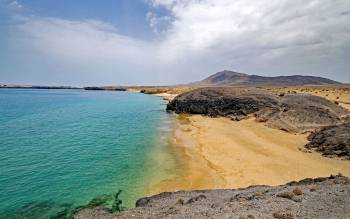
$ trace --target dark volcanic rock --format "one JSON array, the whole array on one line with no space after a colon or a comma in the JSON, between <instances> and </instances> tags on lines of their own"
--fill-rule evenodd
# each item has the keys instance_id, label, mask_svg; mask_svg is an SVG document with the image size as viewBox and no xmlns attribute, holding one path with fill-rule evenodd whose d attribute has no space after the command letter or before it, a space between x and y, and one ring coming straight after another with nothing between
<instances>
[{"instance_id":1,"label":"dark volcanic rock","mask_svg":"<svg viewBox=\"0 0 350 219\"><path fill-rule=\"evenodd\" d=\"M260 110L268 108L272 110L277 107L278 103L277 97L271 94L265 93L258 93L245 90L241 90L226 88L201 88L196 90L185 93L178 96L167 105L167 110L175 111L177 113L181 113L202 114L210 116L242 117Z\"/></svg>"},{"instance_id":2,"label":"dark volcanic rock","mask_svg":"<svg viewBox=\"0 0 350 219\"><path fill-rule=\"evenodd\" d=\"M93 90L102 91L100 90L105 91L103 90L110 91L127 91L127 89L126 88L118 87L110 86L107 86L103 87L84 87L84 90Z\"/></svg>"},{"instance_id":3,"label":"dark volcanic rock","mask_svg":"<svg viewBox=\"0 0 350 219\"><path fill-rule=\"evenodd\" d=\"M84 90L106 90L104 88L100 87L84 87Z\"/></svg>"},{"instance_id":4,"label":"dark volcanic rock","mask_svg":"<svg viewBox=\"0 0 350 219\"><path fill-rule=\"evenodd\" d=\"M258 121L265 122L271 127L293 132L301 132L312 131L319 127L327 126L342 123L349 114L349 111L323 98L316 96L301 94L276 95L264 91L233 88L219 88L202 88L182 94L173 99L167 106L167 110L175 111L177 113L201 114L211 116L223 116L232 118L238 120L250 114L254 113Z\"/></svg>"},{"instance_id":5,"label":"dark volcanic rock","mask_svg":"<svg viewBox=\"0 0 350 219\"><path fill-rule=\"evenodd\" d=\"M314 132L308 136L309 143L304 146L309 149L313 149L321 153L326 156L335 156L342 157L346 159L350 159L350 123L344 123L344 124L326 127Z\"/></svg>"},{"instance_id":6,"label":"dark volcanic rock","mask_svg":"<svg viewBox=\"0 0 350 219\"><path fill-rule=\"evenodd\" d=\"M81 219L104 218L212 218L230 218L234 219L245 218L316 218L324 219L333 218L350 218L350 182L349 178L338 175L334 176L312 179L306 179L299 182L292 182L285 185L277 186L253 186L243 189L208 190L187 192L183 191L161 194L147 198L147 202L125 212L118 214L109 214L98 209L85 209L79 212L75 217ZM140 203L145 201L137 201Z\"/></svg>"}]
</instances>

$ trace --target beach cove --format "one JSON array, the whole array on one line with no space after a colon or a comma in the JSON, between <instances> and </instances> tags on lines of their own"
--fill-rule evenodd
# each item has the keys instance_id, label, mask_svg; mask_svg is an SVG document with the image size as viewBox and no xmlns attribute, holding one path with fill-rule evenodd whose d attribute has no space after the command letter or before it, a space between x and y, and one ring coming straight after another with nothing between
<instances>
[{"instance_id":1,"label":"beach cove","mask_svg":"<svg viewBox=\"0 0 350 219\"><path fill-rule=\"evenodd\" d=\"M336 158L326 158L317 153L306 152L303 147L308 142L306 134L290 133L268 127L262 122L257 122L253 116L237 121L222 117L215 118L198 115L166 113L166 102L177 95L171 94L146 95L135 92L66 90L11 90L3 89L1 94L3 146L8 157L2 161L7 167L0 182L7 192L2 198L2 214L6 216L24 214L30 218L45 218L70 206L84 205L93 199L111 195L120 189L123 190L121 197L124 207L131 208L139 198L164 192L234 188L242 188L254 185L279 185L292 181L341 173L346 176L350 176L350 162ZM27 193L28 188L35 189L36 193ZM44 146L46 153L40 151ZM165 101L156 96L164 97ZM21 155L22 150L27 153Z\"/></svg>"},{"instance_id":2,"label":"beach cove","mask_svg":"<svg viewBox=\"0 0 350 219\"><path fill-rule=\"evenodd\" d=\"M338 158L325 157L318 153L306 150L304 146L309 142L307 138L308 134L294 133L269 127L263 122L258 122L253 114L239 121L233 121L229 118L219 117L215 118L201 115L178 114L175 121L172 139L172 144L178 155L178 161L183 170L183 175L160 182L154 186L150 194L154 195L163 191L194 190L210 189L243 188L253 185L278 185L307 178L323 177L340 173L346 176L350 176L350 161ZM170 95L159 94L168 100Z\"/></svg>"},{"instance_id":3,"label":"beach cove","mask_svg":"<svg viewBox=\"0 0 350 219\"><path fill-rule=\"evenodd\" d=\"M173 138L174 146L181 156L180 162L184 168L183 175L179 178L164 181L154 186L153 195L163 191L167 191L209 189L242 188L254 185L280 185L292 181L341 173L346 176L350 176L350 161L324 157L315 152L306 152L302 147L308 142L305 134L293 134L270 128L261 123L256 122L254 118L250 118L238 122L225 118L213 118L197 115L178 115Z\"/></svg>"}]
</instances>

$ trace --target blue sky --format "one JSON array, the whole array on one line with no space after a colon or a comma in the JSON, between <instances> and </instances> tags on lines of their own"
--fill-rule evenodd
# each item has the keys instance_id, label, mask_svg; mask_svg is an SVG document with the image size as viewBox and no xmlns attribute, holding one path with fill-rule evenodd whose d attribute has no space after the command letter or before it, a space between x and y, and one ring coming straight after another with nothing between
<instances>
[{"instance_id":1,"label":"blue sky","mask_svg":"<svg viewBox=\"0 0 350 219\"><path fill-rule=\"evenodd\" d=\"M350 83L350 2L346 0L336 0L311 1L297 0L293 1L283 0L274 1L266 0L145 0L59 0L0 0L0 83L25 84L72 85L82 86L89 85L155 85L184 83L199 80L213 73L225 69L268 76L299 74L321 76Z\"/></svg>"},{"instance_id":2,"label":"blue sky","mask_svg":"<svg viewBox=\"0 0 350 219\"><path fill-rule=\"evenodd\" d=\"M142 0L105 0L101 1L95 0L50 0L19 0L20 4L29 10L27 11L34 15L50 17L55 17L72 20L85 20L89 19L100 20L111 24L115 26L123 33L127 35L133 36L151 38L153 32L150 28L146 19L145 20L147 14L150 9L149 4Z\"/></svg>"}]
</instances>

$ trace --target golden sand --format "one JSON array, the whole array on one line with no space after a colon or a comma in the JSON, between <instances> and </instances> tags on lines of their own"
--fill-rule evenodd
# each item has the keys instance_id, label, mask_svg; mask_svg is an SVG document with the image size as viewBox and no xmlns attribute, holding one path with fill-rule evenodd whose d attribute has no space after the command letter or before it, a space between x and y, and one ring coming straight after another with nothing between
<instances>
[{"instance_id":1,"label":"golden sand","mask_svg":"<svg viewBox=\"0 0 350 219\"><path fill-rule=\"evenodd\" d=\"M303 152L303 145L307 144L306 135L298 134L292 134L282 131L266 127L263 123L256 123L254 117L237 122L224 118L211 118L197 115L189 116L179 115L177 121L174 136L173 150L182 169L182 173L153 185L149 193L154 194L166 191L227 188L240 188L252 185L276 185L309 177L319 177L340 173L350 177L350 161L346 161L335 158L326 158L315 152L311 153Z\"/></svg>"}]
</instances>

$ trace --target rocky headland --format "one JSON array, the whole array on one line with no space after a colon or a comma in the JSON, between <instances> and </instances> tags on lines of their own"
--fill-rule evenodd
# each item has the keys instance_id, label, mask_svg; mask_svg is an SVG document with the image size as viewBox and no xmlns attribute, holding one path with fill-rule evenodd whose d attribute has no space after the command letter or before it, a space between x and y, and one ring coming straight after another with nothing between
<instances>
[{"instance_id":1,"label":"rocky headland","mask_svg":"<svg viewBox=\"0 0 350 219\"><path fill-rule=\"evenodd\" d=\"M333 102L321 97L307 94L298 94L294 93L288 94L276 94L260 89L232 88L200 88L189 92L181 94L172 100L167 106L167 110L173 111L177 113L199 114L214 117L228 117L234 120L238 121L253 115L257 122L264 122L267 126L293 133L301 133L314 132L309 138L312 141L305 148L318 148L317 151L321 151L324 155L336 155L340 157L349 158L350 129L344 123L350 122L350 112L346 109Z\"/></svg>"},{"instance_id":2,"label":"rocky headland","mask_svg":"<svg viewBox=\"0 0 350 219\"><path fill-rule=\"evenodd\" d=\"M84 90L88 90L101 91L101 90L104 91L102 90L109 91L127 91L127 89L123 87L113 86L107 86L99 87L93 86L95 87L84 87Z\"/></svg>"}]
</instances>

